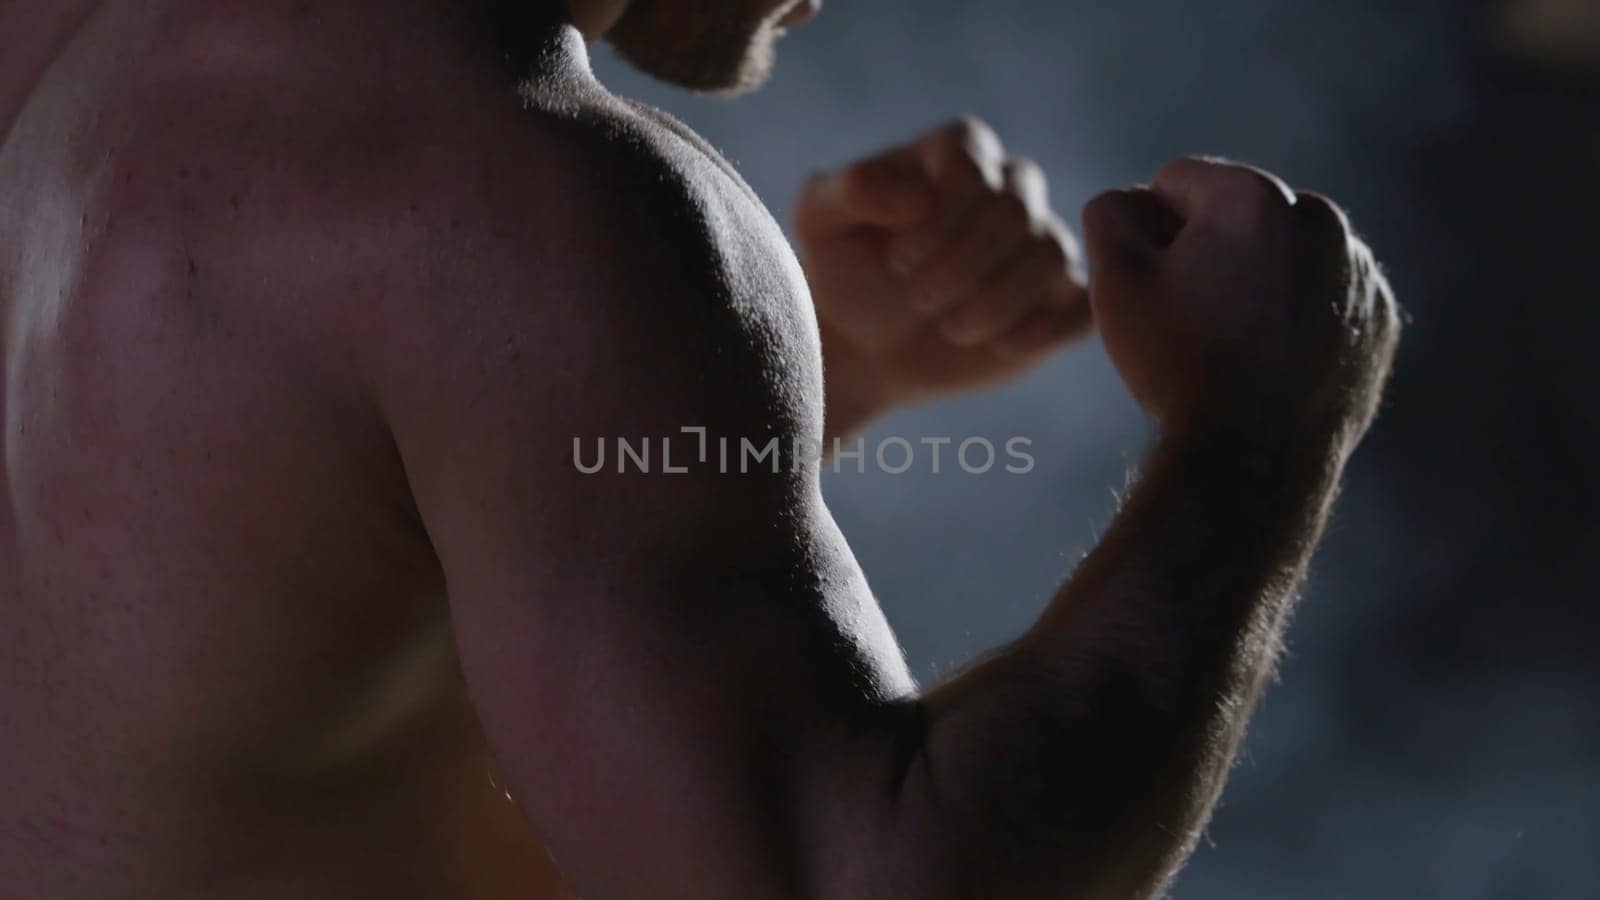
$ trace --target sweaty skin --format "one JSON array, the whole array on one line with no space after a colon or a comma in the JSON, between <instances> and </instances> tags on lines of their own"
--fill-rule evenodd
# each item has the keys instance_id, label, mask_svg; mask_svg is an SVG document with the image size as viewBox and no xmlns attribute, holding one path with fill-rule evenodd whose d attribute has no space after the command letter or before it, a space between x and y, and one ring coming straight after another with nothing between
<instances>
[{"instance_id":1,"label":"sweaty skin","mask_svg":"<svg viewBox=\"0 0 1600 900\"><path fill-rule=\"evenodd\" d=\"M1085 210L1088 295L1070 242L1026 167L965 122L811 185L800 207L803 264L736 172L682 126L613 96L593 80L578 30L530 13L511 50L461 3L409 0L16 3L0 6L0 73L0 423L0 900L142 898L775 898L1140 897L1159 891L1184 860L1215 800L1345 461L1371 419L1398 332L1388 288L1334 206L1244 167L1180 159L1144 187L1103 195ZM723 437L817 442L904 400L1005 378L1086 326L1089 303L1113 360L1160 427L1140 484L1105 537L1026 636L945 685L919 691L820 493L815 464L738 474L580 474L572 439L673 438L675 460L694 458L693 426ZM861 248L902 249L859 303L837 281ZM976 222L1010 236L1004 248L967 242ZM907 177L928 192L898 207Z\"/></svg>"}]
</instances>

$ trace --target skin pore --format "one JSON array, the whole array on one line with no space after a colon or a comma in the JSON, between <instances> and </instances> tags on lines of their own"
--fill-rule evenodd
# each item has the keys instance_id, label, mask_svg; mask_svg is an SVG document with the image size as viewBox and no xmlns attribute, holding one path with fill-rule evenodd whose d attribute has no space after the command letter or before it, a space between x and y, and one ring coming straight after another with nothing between
<instances>
[{"instance_id":1,"label":"skin pore","mask_svg":"<svg viewBox=\"0 0 1600 900\"><path fill-rule=\"evenodd\" d=\"M0 898L109 898L795 898L1140 897L1158 894L1182 864L1216 800L1347 459L1372 419L1398 335L1394 303L1371 256L1334 205L1245 166L1181 158L1143 186L1102 194L1083 211L1084 249L1051 206L1043 173L977 120L956 120L809 181L797 206L795 248L738 174L683 125L610 94L590 73L583 37L608 39L645 70L711 91L758 84L776 33L816 8L762 0L574 4L498 2L482 8L513 34L442 0L154 0L148 4L26 3L0 6L0 34L28 34L22 53L0 45L0 335L4 464L0 512ZM919 689L820 490L816 463L742 473L577 472L572 441L625 435L674 440L673 459L694 459L693 425L719 436L817 444L903 402L1005 381L1088 330L1091 323L1158 430L1142 474L1112 526L1024 636L943 683Z\"/></svg>"}]
</instances>

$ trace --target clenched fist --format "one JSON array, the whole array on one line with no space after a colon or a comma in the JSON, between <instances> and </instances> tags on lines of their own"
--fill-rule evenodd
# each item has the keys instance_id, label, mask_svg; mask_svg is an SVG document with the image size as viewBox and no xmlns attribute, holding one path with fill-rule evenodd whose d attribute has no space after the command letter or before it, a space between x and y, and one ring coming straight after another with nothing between
<instances>
[{"instance_id":1,"label":"clenched fist","mask_svg":"<svg viewBox=\"0 0 1600 900\"><path fill-rule=\"evenodd\" d=\"M797 245L815 300L827 366L829 435L841 434L887 406L934 393L989 384L1016 374L1068 339L1088 330L1090 315L1076 240L1050 207L1046 177L1032 161L1007 156L993 130L977 120L963 119L882 154L810 180L797 204Z\"/></svg>"},{"instance_id":2,"label":"clenched fist","mask_svg":"<svg viewBox=\"0 0 1600 900\"><path fill-rule=\"evenodd\" d=\"M1095 320L1110 357L1138 400L1170 434L1215 420L1274 439L1281 436L1335 439L1348 450L1369 424L1399 336L1398 308L1367 247L1352 235L1343 212L1319 195L1294 192L1272 175L1248 167L1185 157L1165 166L1149 186L1106 193L1092 200L1083 211Z\"/></svg>"}]
</instances>

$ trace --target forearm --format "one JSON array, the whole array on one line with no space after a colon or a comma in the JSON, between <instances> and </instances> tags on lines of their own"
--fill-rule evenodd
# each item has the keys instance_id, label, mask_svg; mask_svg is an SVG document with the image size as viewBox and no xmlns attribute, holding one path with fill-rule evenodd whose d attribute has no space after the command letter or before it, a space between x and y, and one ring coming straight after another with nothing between
<instances>
[{"instance_id":1,"label":"forearm","mask_svg":"<svg viewBox=\"0 0 1600 900\"><path fill-rule=\"evenodd\" d=\"M959 837L956 852L971 853L973 885L1013 884L1025 894L1070 884L1074 896L1138 896L1155 888L1186 854L1209 813L1260 685L1272 663L1286 607L1317 536L1336 478L1338 459L1331 440L1264 444L1246 432L1216 430L1163 440L1152 455L1144 476L1108 533L1028 634L1012 647L930 695L921 752L907 771L903 795L925 793L928 814L951 818L939 831Z\"/></svg>"}]
</instances>

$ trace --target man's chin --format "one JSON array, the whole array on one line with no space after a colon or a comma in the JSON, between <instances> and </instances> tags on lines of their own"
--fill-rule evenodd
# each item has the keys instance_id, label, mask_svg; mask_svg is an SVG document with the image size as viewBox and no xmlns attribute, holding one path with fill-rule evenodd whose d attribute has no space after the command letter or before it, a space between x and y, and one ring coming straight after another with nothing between
<instances>
[{"instance_id":1,"label":"man's chin","mask_svg":"<svg viewBox=\"0 0 1600 900\"><path fill-rule=\"evenodd\" d=\"M615 30L608 38L619 56L636 69L652 77L694 91L725 96L736 96L756 90L768 81L775 65L777 42L783 31L770 24L764 24L746 35L702 34L686 46L676 46L652 40L638 40L627 30Z\"/></svg>"},{"instance_id":2,"label":"man's chin","mask_svg":"<svg viewBox=\"0 0 1600 900\"><path fill-rule=\"evenodd\" d=\"M770 41L760 47L754 48L744 57L731 77L722 80L718 83L707 83L700 85L681 85L691 89L727 97L735 97L753 92L765 85L770 79L776 64L776 48L774 42Z\"/></svg>"}]
</instances>

